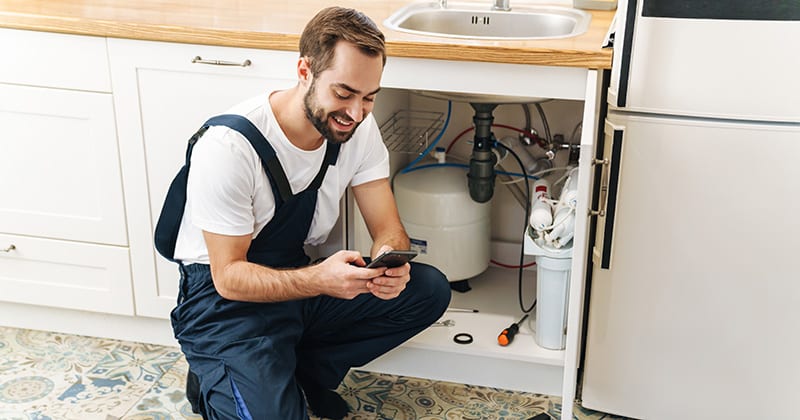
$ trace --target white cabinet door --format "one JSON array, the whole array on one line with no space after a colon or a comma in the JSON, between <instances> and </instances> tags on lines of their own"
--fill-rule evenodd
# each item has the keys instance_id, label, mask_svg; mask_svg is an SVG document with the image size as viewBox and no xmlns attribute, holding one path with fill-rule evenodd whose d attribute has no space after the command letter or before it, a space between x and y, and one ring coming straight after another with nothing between
<instances>
[{"instance_id":1,"label":"white cabinet door","mask_svg":"<svg viewBox=\"0 0 800 420\"><path fill-rule=\"evenodd\" d=\"M0 234L0 300L10 302L127 315L133 315L133 304L127 248L116 246Z\"/></svg>"},{"instance_id":2,"label":"white cabinet door","mask_svg":"<svg viewBox=\"0 0 800 420\"><path fill-rule=\"evenodd\" d=\"M187 140L208 118L224 112L233 105L266 91L290 87L296 82L294 70L298 56L296 52L282 52L110 39L109 49L122 152L130 236L137 315L166 318L175 303L179 277L177 266L156 254L152 244L152 233L170 182L184 161ZM193 63L195 56L204 60L237 63L250 62L248 66Z\"/></svg>"},{"instance_id":3,"label":"white cabinet door","mask_svg":"<svg viewBox=\"0 0 800 420\"><path fill-rule=\"evenodd\" d=\"M112 99L109 94L96 93L0 84L0 127L4 128L0 142L0 232L5 233L125 246L127 241L117 142Z\"/></svg>"},{"instance_id":4,"label":"white cabinet door","mask_svg":"<svg viewBox=\"0 0 800 420\"><path fill-rule=\"evenodd\" d=\"M106 46L106 39L101 37L75 35L0 28L0 48L3 65L0 65L0 82L14 84L102 92L110 92L111 85Z\"/></svg>"}]
</instances>

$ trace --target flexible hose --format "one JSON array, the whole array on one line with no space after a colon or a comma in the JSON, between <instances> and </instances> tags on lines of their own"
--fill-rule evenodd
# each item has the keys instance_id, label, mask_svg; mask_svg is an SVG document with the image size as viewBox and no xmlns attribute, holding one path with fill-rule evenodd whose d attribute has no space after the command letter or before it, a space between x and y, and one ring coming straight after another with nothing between
<instances>
[{"instance_id":1,"label":"flexible hose","mask_svg":"<svg viewBox=\"0 0 800 420\"><path fill-rule=\"evenodd\" d=\"M518 302L523 313L527 313L533 310L536 304L536 299L530 307L526 309L523 300L522 292L524 260L524 244L527 233L528 222L530 215L531 192L527 175L525 178L526 201L524 221L524 227L522 231L522 239L520 245L520 249L518 275ZM514 157L523 172L525 171L524 164L518 155L509 147L499 142L495 142L495 146L503 148Z\"/></svg>"}]
</instances>

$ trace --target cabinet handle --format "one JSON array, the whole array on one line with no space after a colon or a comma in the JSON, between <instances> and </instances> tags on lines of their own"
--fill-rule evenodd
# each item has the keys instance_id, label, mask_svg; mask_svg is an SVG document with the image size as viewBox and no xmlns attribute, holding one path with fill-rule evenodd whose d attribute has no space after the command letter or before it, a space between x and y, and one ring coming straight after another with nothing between
<instances>
[{"instance_id":1,"label":"cabinet handle","mask_svg":"<svg viewBox=\"0 0 800 420\"><path fill-rule=\"evenodd\" d=\"M611 252L613 244L613 238L617 198L619 182L622 147L623 147L624 131L619 129L614 129L612 138L613 139L610 162L607 181L607 193L605 203L603 207L605 210L603 245L600 265L602 269L609 269L611 261Z\"/></svg>"},{"instance_id":2,"label":"cabinet handle","mask_svg":"<svg viewBox=\"0 0 800 420\"><path fill-rule=\"evenodd\" d=\"M12 251L16 249L16 246L13 244L12 244L7 247L3 249L0 249L0 252L5 252L7 253Z\"/></svg>"},{"instance_id":3,"label":"cabinet handle","mask_svg":"<svg viewBox=\"0 0 800 420\"><path fill-rule=\"evenodd\" d=\"M588 215L591 217L597 216L604 217L605 215L605 211L601 209L602 210L597 210L591 209L588 211Z\"/></svg>"},{"instance_id":4,"label":"cabinet handle","mask_svg":"<svg viewBox=\"0 0 800 420\"><path fill-rule=\"evenodd\" d=\"M600 189L600 198L601 202L599 203L600 207L598 210L593 209L589 208L588 213L589 217L599 216L604 217L606 213L605 211L606 203L606 199L608 191L607 177L607 172L605 167L602 172L603 177L601 182ZM596 158L592 160L592 165L597 166L607 166L611 163L608 157L601 159Z\"/></svg>"},{"instance_id":5,"label":"cabinet handle","mask_svg":"<svg viewBox=\"0 0 800 420\"><path fill-rule=\"evenodd\" d=\"M192 59L192 63L204 64L224 66L237 66L246 67L252 64L251 60L245 59L242 63L237 62L218 60L206 60L199 56L197 56Z\"/></svg>"}]
</instances>

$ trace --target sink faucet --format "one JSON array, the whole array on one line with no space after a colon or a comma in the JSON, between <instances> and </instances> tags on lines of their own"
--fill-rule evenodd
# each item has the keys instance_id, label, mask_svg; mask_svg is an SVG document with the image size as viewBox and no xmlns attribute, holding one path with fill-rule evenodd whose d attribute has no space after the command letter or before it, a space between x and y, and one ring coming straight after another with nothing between
<instances>
[{"instance_id":1,"label":"sink faucet","mask_svg":"<svg viewBox=\"0 0 800 420\"><path fill-rule=\"evenodd\" d=\"M494 0L493 3L492 10L506 11L510 11L511 10L510 5L510 0Z\"/></svg>"}]
</instances>

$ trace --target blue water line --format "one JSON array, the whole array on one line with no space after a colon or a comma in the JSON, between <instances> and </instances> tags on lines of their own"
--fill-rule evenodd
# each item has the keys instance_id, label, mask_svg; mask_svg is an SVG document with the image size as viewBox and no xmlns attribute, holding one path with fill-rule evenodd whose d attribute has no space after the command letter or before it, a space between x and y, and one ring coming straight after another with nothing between
<instances>
[{"instance_id":1,"label":"blue water line","mask_svg":"<svg viewBox=\"0 0 800 420\"><path fill-rule=\"evenodd\" d=\"M452 101L448 101L448 106L446 118L442 128L437 136L425 150L416 158L400 171L401 174L411 172L416 170L441 166L448 167L456 167L469 168L469 166L465 164L447 163L439 163L427 164L415 167L414 166L421 160L430 153L442 137L448 127L452 111ZM497 173L512 176L522 177L526 176L531 179L537 180L539 177L518 173L502 171L494 171Z\"/></svg>"},{"instance_id":2,"label":"blue water line","mask_svg":"<svg viewBox=\"0 0 800 420\"><path fill-rule=\"evenodd\" d=\"M405 172L412 172L417 170L435 167L456 167L468 169L470 165L458 163L446 163L434 163L422 165L411 168L406 168L409 169ZM496 173L511 176L521 177L524 175L520 173L502 171L495 171ZM535 176L530 175L526 175L530 179L537 180L540 178Z\"/></svg>"},{"instance_id":3,"label":"blue water line","mask_svg":"<svg viewBox=\"0 0 800 420\"><path fill-rule=\"evenodd\" d=\"M440 139L441 139L449 124L450 119L452 110L452 101L448 101L448 106L447 115L444 123L442 128L437 136L431 144L415 159L399 172L402 173L406 173L411 171L413 166L430 153L430 152L436 145Z\"/></svg>"}]
</instances>

